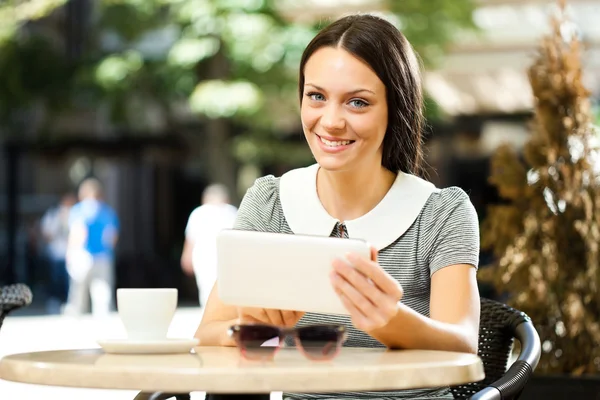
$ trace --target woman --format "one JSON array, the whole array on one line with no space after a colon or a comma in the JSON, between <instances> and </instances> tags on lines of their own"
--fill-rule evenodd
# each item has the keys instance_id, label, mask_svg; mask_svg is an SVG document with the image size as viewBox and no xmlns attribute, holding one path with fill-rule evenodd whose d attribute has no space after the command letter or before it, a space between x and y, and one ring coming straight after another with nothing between
<instances>
[{"instance_id":1,"label":"woman","mask_svg":"<svg viewBox=\"0 0 600 400\"><path fill-rule=\"evenodd\" d=\"M332 265L331 282L351 316L347 317L262 309L238 309L221 303L214 288L196 335L203 345L235 345L226 333L227 328L239 320L289 326L328 322L345 323L349 333L345 346L434 349L476 353L479 321L479 302L476 278L479 250L478 219L468 196L458 188L439 189L417 177L421 164L422 92L417 59L409 43L393 25L375 16L355 15L340 19L323 29L306 48L300 64L299 89L303 131L317 164L288 172L280 178L269 176L258 179L246 194L240 206L236 229L362 238L374 245L370 259L350 258L353 268L338 260ZM398 398L453 398L447 388L425 390L322 394L319 398L387 399ZM284 399L316 398L299 394L284 394ZM245 398L269 398L265 395ZM211 399L223 398L212 394Z\"/></svg>"}]
</instances>

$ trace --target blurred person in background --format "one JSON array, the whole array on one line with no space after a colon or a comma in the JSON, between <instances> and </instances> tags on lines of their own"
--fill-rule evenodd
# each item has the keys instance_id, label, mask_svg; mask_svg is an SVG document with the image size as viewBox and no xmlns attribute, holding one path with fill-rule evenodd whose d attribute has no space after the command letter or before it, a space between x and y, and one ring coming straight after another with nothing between
<instances>
[{"instance_id":1,"label":"blurred person in background","mask_svg":"<svg viewBox=\"0 0 600 400\"><path fill-rule=\"evenodd\" d=\"M70 210L77 200L76 196L72 193L67 193L62 196L59 204L47 210L40 221L40 229L45 245L45 253L48 263L48 295L46 303L46 312L49 314L60 314L62 306L66 303L69 289L69 278L66 267L66 258L69 229L69 220Z\"/></svg>"},{"instance_id":2,"label":"blurred person in background","mask_svg":"<svg viewBox=\"0 0 600 400\"><path fill-rule=\"evenodd\" d=\"M205 306L217 276L216 245L216 236L220 230L233 228L238 209L230 203L230 198L227 188L221 184L211 184L204 190L202 198L202 205L194 209L189 217L185 232L185 242L181 257L181 265L184 272L188 275L195 275L199 293L200 306Z\"/></svg>"},{"instance_id":3,"label":"blurred person in background","mask_svg":"<svg viewBox=\"0 0 600 400\"><path fill-rule=\"evenodd\" d=\"M88 296L92 298L92 315L101 316L108 314L113 309L114 275L114 251L118 240L119 224L119 219L115 211L103 201L103 192L101 182L94 178L88 178L81 183L79 190L79 202L71 209L69 221L70 226L67 254L67 269L70 279L70 289L65 313L72 315L81 315L88 309Z\"/></svg>"}]
</instances>

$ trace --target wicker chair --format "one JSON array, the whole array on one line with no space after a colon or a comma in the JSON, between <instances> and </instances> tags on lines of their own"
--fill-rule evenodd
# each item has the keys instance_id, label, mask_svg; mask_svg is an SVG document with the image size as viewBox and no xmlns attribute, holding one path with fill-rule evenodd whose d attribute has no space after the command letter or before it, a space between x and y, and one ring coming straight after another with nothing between
<instances>
[{"instance_id":1,"label":"wicker chair","mask_svg":"<svg viewBox=\"0 0 600 400\"><path fill-rule=\"evenodd\" d=\"M504 304L489 299L481 298L481 308L478 356L484 361L485 379L479 382L453 387L452 391L455 399L488 400L499 400L518 399L526 384L536 367L541 356L541 346L539 337L530 319L527 315ZM516 361L507 369L507 364L510 356L514 337L521 343L521 351Z\"/></svg>"},{"instance_id":2,"label":"wicker chair","mask_svg":"<svg viewBox=\"0 0 600 400\"><path fill-rule=\"evenodd\" d=\"M0 288L0 327L1 327L5 317L11 312L22 307L27 306L31 303L33 297L30 288L23 284L15 284L13 285L5 286Z\"/></svg>"},{"instance_id":3,"label":"wicker chair","mask_svg":"<svg viewBox=\"0 0 600 400\"><path fill-rule=\"evenodd\" d=\"M190 400L190 394L170 394L161 392L149 393L140 392L135 398L134 400L165 400L169 399L182 400Z\"/></svg>"},{"instance_id":4,"label":"wicker chair","mask_svg":"<svg viewBox=\"0 0 600 400\"><path fill-rule=\"evenodd\" d=\"M541 346L539 337L530 319L526 314L497 301L481 298L479 345L478 355L483 361L486 378L482 381L450 388L455 399L488 400L512 400L518 398L537 365L541 354ZM134 400L164 400L172 398L179 400L189 400L189 394L173 394L156 392L158 393L140 393ZM511 352L514 338L520 341L521 351L517 359L507 371L507 365Z\"/></svg>"}]
</instances>

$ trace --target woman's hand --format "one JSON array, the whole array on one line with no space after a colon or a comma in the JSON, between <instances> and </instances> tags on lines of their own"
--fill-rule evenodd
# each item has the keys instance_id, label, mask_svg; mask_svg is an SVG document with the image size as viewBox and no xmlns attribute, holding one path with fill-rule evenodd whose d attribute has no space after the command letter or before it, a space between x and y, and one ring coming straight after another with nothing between
<instances>
[{"instance_id":1,"label":"woman's hand","mask_svg":"<svg viewBox=\"0 0 600 400\"><path fill-rule=\"evenodd\" d=\"M243 308L238 308L238 316L240 323L268 324L280 327L293 327L301 319L305 312L281 310L257 308L251 308L245 307Z\"/></svg>"},{"instance_id":2,"label":"woman's hand","mask_svg":"<svg viewBox=\"0 0 600 400\"><path fill-rule=\"evenodd\" d=\"M366 259L355 254L348 254L347 261L338 259L333 262L333 270L330 276L333 287L350 315L353 324L357 329L367 332L384 327L398 312L398 303L402 298L403 290L400 284L377 263L377 250L371 247L371 259Z\"/></svg>"}]
</instances>

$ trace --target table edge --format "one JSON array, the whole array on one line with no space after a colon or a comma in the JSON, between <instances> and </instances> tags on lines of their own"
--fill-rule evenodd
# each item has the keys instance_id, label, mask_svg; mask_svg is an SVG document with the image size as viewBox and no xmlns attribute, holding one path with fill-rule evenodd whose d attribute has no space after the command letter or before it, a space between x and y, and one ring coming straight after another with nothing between
<instances>
[{"instance_id":1,"label":"table edge","mask_svg":"<svg viewBox=\"0 0 600 400\"><path fill-rule=\"evenodd\" d=\"M190 374L180 371L176 373L169 372L168 368L157 368L153 371L136 370L130 371L115 370L111 371L109 367L100 368L96 365L78 365L76 369L70 364L53 364L53 368L48 368L48 363L31 361L26 361L10 358L32 353L18 353L4 356L0 361L0 379L8 381L32 384L78 388L182 392L209 391L215 393L260 393L277 391L292 392L328 392L422 389L453 386L480 381L485 377L483 363L477 355L464 354L466 360L460 365L449 365L443 362L439 367L428 367L428 384L411 384L403 381L401 375L411 374L393 364L378 366L369 366L361 368L360 372L369 383L365 385L344 377L349 368L339 366L333 371L328 371L326 375L316 369L312 375L308 368L295 370L306 375L310 378L299 378L292 382L281 383L285 378L289 379L290 370L270 368L254 368L215 370L206 370L199 373L199 369L190 368ZM236 381L236 387L224 387L215 383L217 379L226 382ZM338 382L339 388L331 388L332 384ZM87 351L99 349L79 349L74 351ZM307 389L306 381L314 386ZM131 379L124 379L128 374ZM437 369L439 373L435 379ZM352 367L353 372L357 367Z\"/></svg>"}]
</instances>

